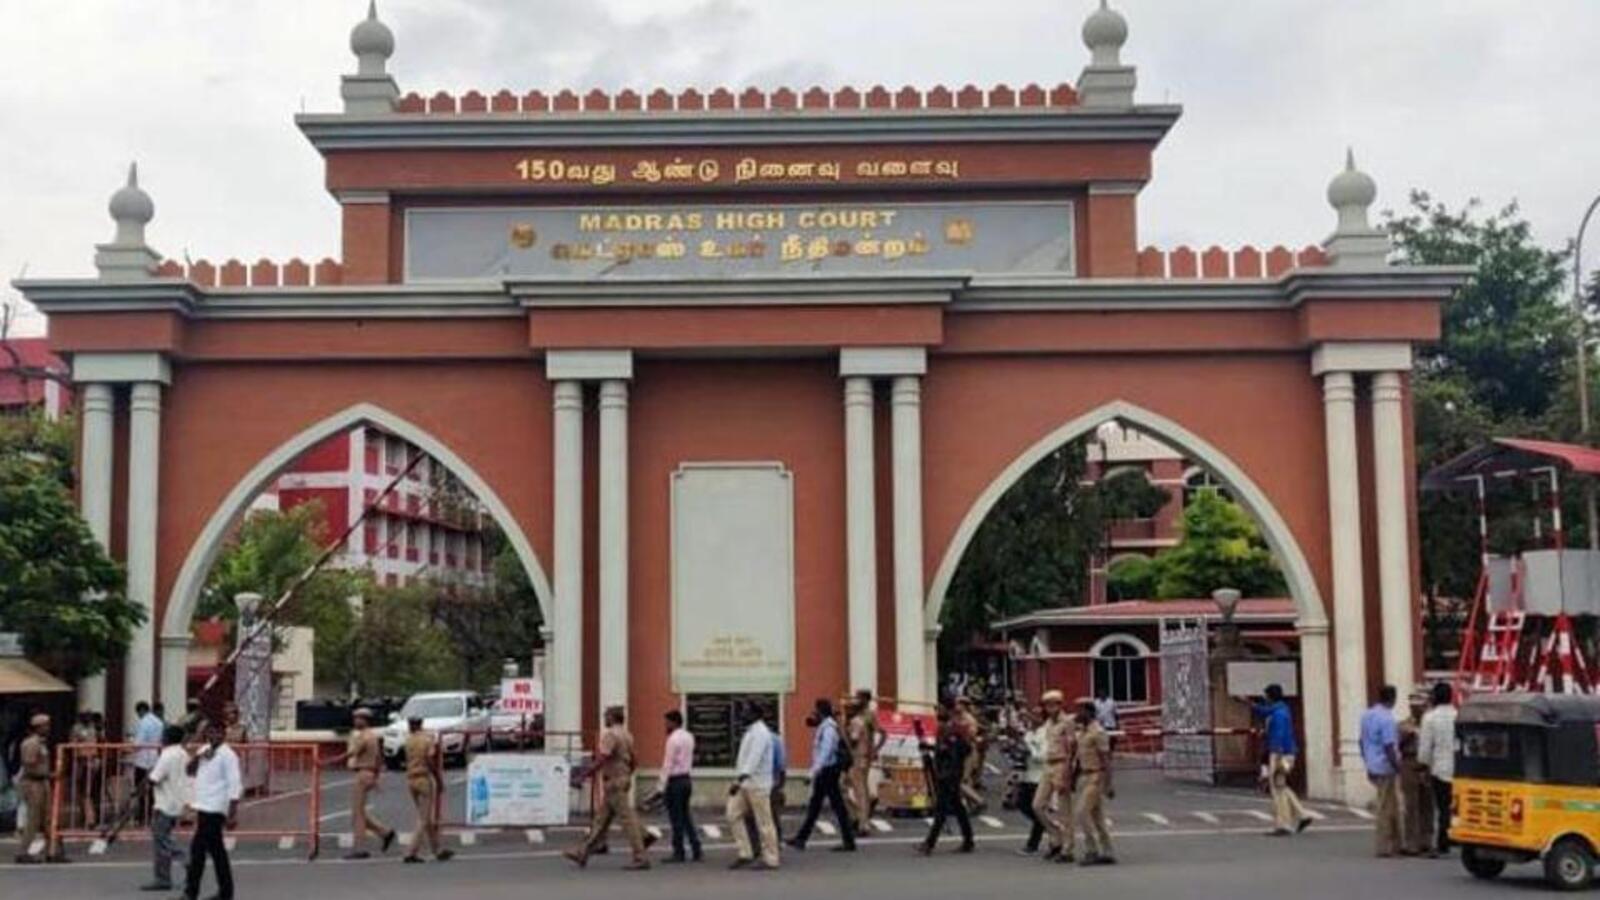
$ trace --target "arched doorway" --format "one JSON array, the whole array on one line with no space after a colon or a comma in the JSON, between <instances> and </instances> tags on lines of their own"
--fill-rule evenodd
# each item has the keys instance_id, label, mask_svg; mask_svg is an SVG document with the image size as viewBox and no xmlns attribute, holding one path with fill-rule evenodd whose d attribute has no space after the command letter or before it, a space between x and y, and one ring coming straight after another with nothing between
<instances>
[{"instance_id":1,"label":"arched doorway","mask_svg":"<svg viewBox=\"0 0 1600 900\"><path fill-rule=\"evenodd\" d=\"M1331 670L1328 646L1328 620L1313 572L1295 537L1269 497L1240 466L1209 441L1170 418L1121 399L1104 404L1065 423L1033 443L988 483L961 521L942 556L929 586L923 621L939 623L946 593L964 554L982 522L1006 492L1049 453L1111 421L1136 427L1167 443L1208 470L1224 490L1253 516L1282 570L1297 611L1296 627L1300 635L1308 784L1313 794L1331 794L1336 785ZM929 677L936 677L934 667L929 666Z\"/></svg>"},{"instance_id":2,"label":"arched doorway","mask_svg":"<svg viewBox=\"0 0 1600 900\"><path fill-rule=\"evenodd\" d=\"M231 530L247 512L253 499L300 456L326 439L362 425L371 425L408 441L451 472L477 499L500 526L526 571L547 621L551 592L548 578L521 525L487 481L445 444L419 426L373 403L358 403L314 423L274 448L237 482L214 511L186 553L166 605L160 633L161 674L160 697L173 708L182 708L186 691L185 674L191 622L204 584Z\"/></svg>"}]
</instances>

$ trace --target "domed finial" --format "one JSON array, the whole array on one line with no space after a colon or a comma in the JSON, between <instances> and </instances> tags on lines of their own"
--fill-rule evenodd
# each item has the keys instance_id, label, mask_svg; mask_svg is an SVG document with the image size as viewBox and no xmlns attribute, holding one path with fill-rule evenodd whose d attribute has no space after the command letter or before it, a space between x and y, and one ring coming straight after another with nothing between
<instances>
[{"instance_id":1,"label":"domed finial","mask_svg":"<svg viewBox=\"0 0 1600 900\"><path fill-rule=\"evenodd\" d=\"M1107 0L1101 0L1099 7L1086 19L1082 31L1082 39L1092 54L1091 67L1121 67L1120 52L1128 37L1128 25L1126 19L1118 12L1109 7Z\"/></svg>"},{"instance_id":2,"label":"domed finial","mask_svg":"<svg viewBox=\"0 0 1600 900\"><path fill-rule=\"evenodd\" d=\"M138 186L137 162L132 162L129 167L126 184L115 192L110 199L108 209L117 227L114 243L121 245L142 245L144 241L144 228L154 217L153 200Z\"/></svg>"},{"instance_id":3,"label":"domed finial","mask_svg":"<svg viewBox=\"0 0 1600 900\"><path fill-rule=\"evenodd\" d=\"M350 46L358 61L358 74L365 76L380 76L385 74L387 61L393 53L395 44L392 31L378 18L375 0L370 0L367 16L352 29L350 36Z\"/></svg>"},{"instance_id":4,"label":"domed finial","mask_svg":"<svg viewBox=\"0 0 1600 900\"><path fill-rule=\"evenodd\" d=\"M1352 148L1347 148L1345 167L1329 182L1326 199L1337 212L1337 228L1325 245L1334 267L1381 266L1386 264L1390 246L1387 232L1371 227L1369 211L1377 196L1376 182L1357 167Z\"/></svg>"}]
</instances>

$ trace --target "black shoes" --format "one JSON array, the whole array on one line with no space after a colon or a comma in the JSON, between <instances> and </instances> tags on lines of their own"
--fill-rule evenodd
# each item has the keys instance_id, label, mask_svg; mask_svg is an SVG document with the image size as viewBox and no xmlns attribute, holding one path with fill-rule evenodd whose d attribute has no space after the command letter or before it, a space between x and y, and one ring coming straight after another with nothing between
<instances>
[{"instance_id":1,"label":"black shoes","mask_svg":"<svg viewBox=\"0 0 1600 900\"><path fill-rule=\"evenodd\" d=\"M385 836L382 841L380 851L386 854L397 839L397 832L392 828Z\"/></svg>"}]
</instances>

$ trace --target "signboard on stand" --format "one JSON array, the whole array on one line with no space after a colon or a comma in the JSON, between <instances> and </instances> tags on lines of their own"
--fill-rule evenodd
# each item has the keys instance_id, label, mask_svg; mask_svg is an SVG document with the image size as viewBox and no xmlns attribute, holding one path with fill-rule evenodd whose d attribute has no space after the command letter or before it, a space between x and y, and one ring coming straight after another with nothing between
<instances>
[{"instance_id":1,"label":"signboard on stand","mask_svg":"<svg viewBox=\"0 0 1600 900\"><path fill-rule=\"evenodd\" d=\"M511 677L502 679L498 711L504 714L532 717L543 715L544 709L543 688L540 680L535 678Z\"/></svg>"},{"instance_id":2,"label":"signboard on stand","mask_svg":"<svg viewBox=\"0 0 1600 900\"><path fill-rule=\"evenodd\" d=\"M471 826L557 826L567 824L570 804L570 765L564 757L536 754L487 754L474 757L468 768L465 822Z\"/></svg>"}]
</instances>

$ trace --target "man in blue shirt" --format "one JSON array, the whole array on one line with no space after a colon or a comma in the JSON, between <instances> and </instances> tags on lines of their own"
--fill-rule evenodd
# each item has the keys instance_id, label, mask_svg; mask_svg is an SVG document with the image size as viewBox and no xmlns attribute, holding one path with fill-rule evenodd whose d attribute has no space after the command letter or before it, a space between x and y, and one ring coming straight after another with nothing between
<instances>
[{"instance_id":1,"label":"man in blue shirt","mask_svg":"<svg viewBox=\"0 0 1600 900\"><path fill-rule=\"evenodd\" d=\"M1402 832L1398 797L1397 778L1400 762L1398 746L1398 725L1394 711L1397 695L1395 686L1385 685L1380 690L1377 703L1365 712L1360 721L1360 748L1369 780L1377 791L1376 811L1376 855L1382 859L1399 853L1399 837Z\"/></svg>"},{"instance_id":2,"label":"man in blue shirt","mask_svg":"<svg viewBox=\"0 0 1600 900\"><path fill-rule=\"evenodd\" d=\"M816 701L814 712L807 720L815 729L810 773L811 789L807 812L798 832L787 844L795 849L803 851L821 812L822 805L825 799L832 808L842 841L836 851L855 852L855 825L846 810L841 788L841 781L846 761L841 755L840 734L831 701L823 698Z\"/></svg>"},{"instance_id":3,"label":"man in blue shirt","mask_svg":"<svg viewBox=\"0 0 1600 900\"><path fill-rule=\"evenodd\" d=\"M1292 715L1279 684L1270 684L1265 689L1264 701L1253 706L1254 715L1263 720L1268 756L1267 776L1274 808L1274 827L1270 834L1277 836L1287 836L1305 830L1312 822L1289 782L1298 750L1294 734Z\"/></svg>"}]
</instances>

